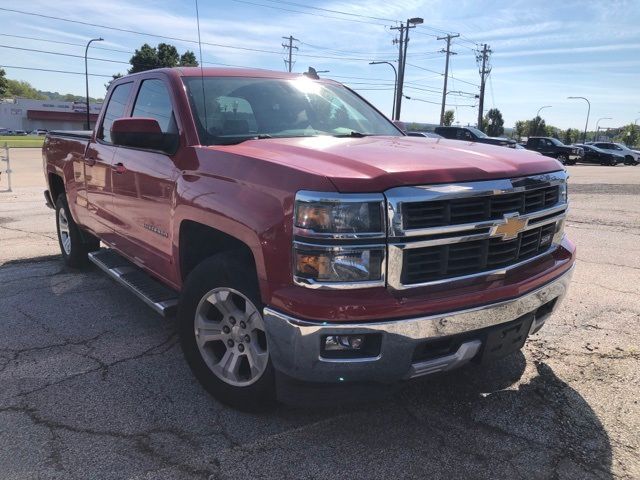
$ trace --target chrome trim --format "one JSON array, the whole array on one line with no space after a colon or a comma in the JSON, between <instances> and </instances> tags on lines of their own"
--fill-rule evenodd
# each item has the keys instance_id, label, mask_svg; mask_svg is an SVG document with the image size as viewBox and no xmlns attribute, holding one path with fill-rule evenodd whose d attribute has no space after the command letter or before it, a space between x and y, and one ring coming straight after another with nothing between
<instances>
[{"instance_id":1,"label":"chrome trim","mask_svg":"<svg viewBox=\"0 0 640 480\"><path fill-rule=\"evenodd\" d=\"M407 203L447 200L508 194L565 184L567 176L566 171L558 171L546 174L517 178L453 184L392 188L384 193L387 199L388 233L389 238L434 234L432 229L403 229L402 204ZM444 227L431 227L435 228L446 228ZM559 192L561 198L563 193Z\"/></svg>"},{"instance_id":2,"label":"chrome trim","mask_svg":"<svg viewBox=\"0 0 640 480\"><path fill-rule=\"evenodd\" d=\"M267 307L263 311L271 357L276 369L294 378L310 381L337 381L341 378L347 381L392 381L410 377L413 365L412 358L417 345L428 339L465 333L509 322L535 310L556 298L552 312L557 309L567 292L573 271L572 267L551 281L534 290L515 298L487 305L456 311L407 319L352 323L301 320ZM379 357L360 362L321 358L321 338L326 335L368 334L366 333L383 333ZM541 319L546 320L551 312L546 312L534 325L541 326ZM459 366L454 361L452 366Z\"/></svg>"},{"instance_id":3,"label":"chrome trim","mask_svg":"<svg viewBox=\"0 0 640 480\"><path fill-rule=\"evenodd\" d=\"M543 253L514 264L497 269L484 271L466 275L446 278L413 284L402 284L400 280L402 272L392 268L392 264L402 266L402 262L403 250L396 248L389 248L388 276L389 286L397 290L403 290L431 286L467 280L485 276L487 277L496 276L504 276L510 271L526 264L540 259L545 256L552 254L560 245L553 243L551 247Z\"/></svg>"},{"instance_id":4,"label":"chrome trim","mask_svg":"<svg viewBox=\"0 0 640 480\"><path fill-rule=\"evenodd\" d=\"M470 361L480 350L482 343L480 340L474 340L461 344L456 353L412 364L407 378L414 378L430 374L451 370L459 367Z\"/></svg>"},{"instance_id":5,"label":"chrome trim","mask_svg":"<svg viewBox=\"0 0 640 480\"><path fill-rule=\"evenodd\" d=\"M380 268L381 272L380 279L368 281L350 282L323 282L297 276L293 273L293 280L296 285L312 289L333 290L345 290L382 287L386 286L386 277L387 253L386 244L357 245L329 245L309 243L307 242L293 241L293 255L292 262L295 262L295 252L297 248L316 250L321 250L335 252L343 252L369 250L380 251L382 255ZM292 265L293 271L295 273L295 265Z\"/></svg>"},{"instance_id":6,"label":"chrome trim","mask_svg":"<svg viewBox=\"0 0 640 480\"><path fill-rule=\"evenodd\" d=\"M510 270L536 260L553 252L561 241L568 208L566 196L566 186L567 172L563 170L546 174L510 179L442 185L394 188L387 191L388 235L389 243L388 247L387 280L390 287L397 290L422 287L493 275L504 275ZM495 237L495 229L505 223L506 219L511 213L504 214L503 218L473 223L404 230L401 207L405 203L446 200L508 194L539 189L556 185L560 187L558 203L552 207L517 216L526 222L522 232L556 222L556 231L549 249L539 255L499 269L482 271L473 274L405 285L401 281L404 250L489 239Z\"/></svg>"}]
</instances>

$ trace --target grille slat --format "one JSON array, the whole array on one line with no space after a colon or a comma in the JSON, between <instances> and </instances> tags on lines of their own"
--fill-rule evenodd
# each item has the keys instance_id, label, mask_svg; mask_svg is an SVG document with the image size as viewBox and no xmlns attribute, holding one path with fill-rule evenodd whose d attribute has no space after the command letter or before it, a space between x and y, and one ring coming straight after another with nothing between
<instances>
[{"instance_id":1,"label":"grille slat","mask_svg":"<svg viewBox=\"0 0 640 480\"><path fill-rule=\"evenodd\" d=\"M522 192L498 195L459 199L417 202L407 202L402 204L403 228L408 229L417 229L493 220L502 218L505 213L517 213L521 214L530 213L554 206L559 201L559 186L551 186Z\"/></svg>"},{"instance_id":2,"label":"grille slat","mask_svg":"<svg viewBox=\"0 0 640 480\"><path fill-rule=\"evenodd\" d=\"M555 233L555 222L520 233L516 239L505 241L493 238L472 241L463 243L404 250L402 283L407 285L439 280L473 274L507 266L545 252L551 245L550 240L542 244L542 239Z\"/></svg>"}]
</instances>

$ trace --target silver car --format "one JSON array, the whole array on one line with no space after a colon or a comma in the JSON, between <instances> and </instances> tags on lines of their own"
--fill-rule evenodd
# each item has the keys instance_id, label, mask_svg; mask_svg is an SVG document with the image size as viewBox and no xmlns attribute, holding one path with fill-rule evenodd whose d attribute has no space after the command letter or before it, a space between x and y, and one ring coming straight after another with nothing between
<instances>
[{"instance_id":1,"label":"silver car","mask_svg":"<svg viewBox=\"0 0 640 480\"><path fill-rule=\"evenodd\" d=\"M606 151L609 152L624 156L624 161L625 165L638 165L640 162L640 153L630 149L623 144L619 143L607 142L589 142L589 144Z\"/></svg>"}]
</instances>

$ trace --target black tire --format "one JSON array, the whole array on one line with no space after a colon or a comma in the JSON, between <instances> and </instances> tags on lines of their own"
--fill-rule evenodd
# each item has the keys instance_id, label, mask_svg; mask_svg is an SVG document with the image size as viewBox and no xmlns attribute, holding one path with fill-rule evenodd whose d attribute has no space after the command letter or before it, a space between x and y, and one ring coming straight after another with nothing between
<instances>
[{"instance_id":1,"label":"black tire","mask_svg":"<svg viewBox=\"0 0 640 480\"><path fill-rule=\"evenodd\" d=\"M66 265L73 268L79 268L85 266L88 262L87 253L99 249L99 240L93 236L81 230L72 217L65 194L60 194L57 199L56 204L56 227L59 244L63 259ZM63 224L65 220L67 224L65 228Z\"/></svg>"},{"instance_id":2,"label":"black tire","mask_svg":"<svg viewBox=\"0 0 640 480\"><path fill-rule=\"evenodd\" d=\"M629 155L625 157L625 165L630 165L634 166L638 164L638 162L630 155Z\"/></svg>"},{"instance_id":3,"label":"black tire","mask_svg":"<svg viewBox=\"0 0 640 480\"><path fill-rule=\"evenodd\" d=\"M188 364L197 379L207 391L220 401L232 407L246 411L264 411L274 406L276 401L275 372L270 357L262 374L251 385L239 386L231 385L220 378L209 368L198 347L195 330L196 312L200 303L212 290L220 288L229 288L241 293L250 300L261 315L263 306L260 297L256 272L252 266L252 259L245 258L240 252L226 252L209 258L200 263L188 276L183 288L178 308L179 329L182 348Z\"/></svg>"},{"instance_id":4,"label":"black tire","mask_svg":"<svg viewBox=\"0 0 640 480\"><path fill-rule=\"evenodd\" d=\"M568 162L568 158L566 155L562 154L561 154L557 156L557 160L564 165L566 165Z\"/></svg>"}]
</instances>

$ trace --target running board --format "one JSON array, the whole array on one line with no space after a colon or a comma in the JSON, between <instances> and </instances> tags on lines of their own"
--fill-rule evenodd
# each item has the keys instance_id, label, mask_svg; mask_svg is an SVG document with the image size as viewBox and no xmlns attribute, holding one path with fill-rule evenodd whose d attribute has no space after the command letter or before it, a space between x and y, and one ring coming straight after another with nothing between
<instances>
[{"instance_id":1,"label":"running board","mask_svg":"<svg viewBox=\"0 0 640 480\"><path fill-rule=\"evenodd\" d=\"M88 254L89 260L97 266L113 279L136 295L155 311L164 317L170 317L175 315L178 301L178 293L167 287L144 272L140 268L111 249L103 248L97 251Z\"/></svg>"}]
</instances>

